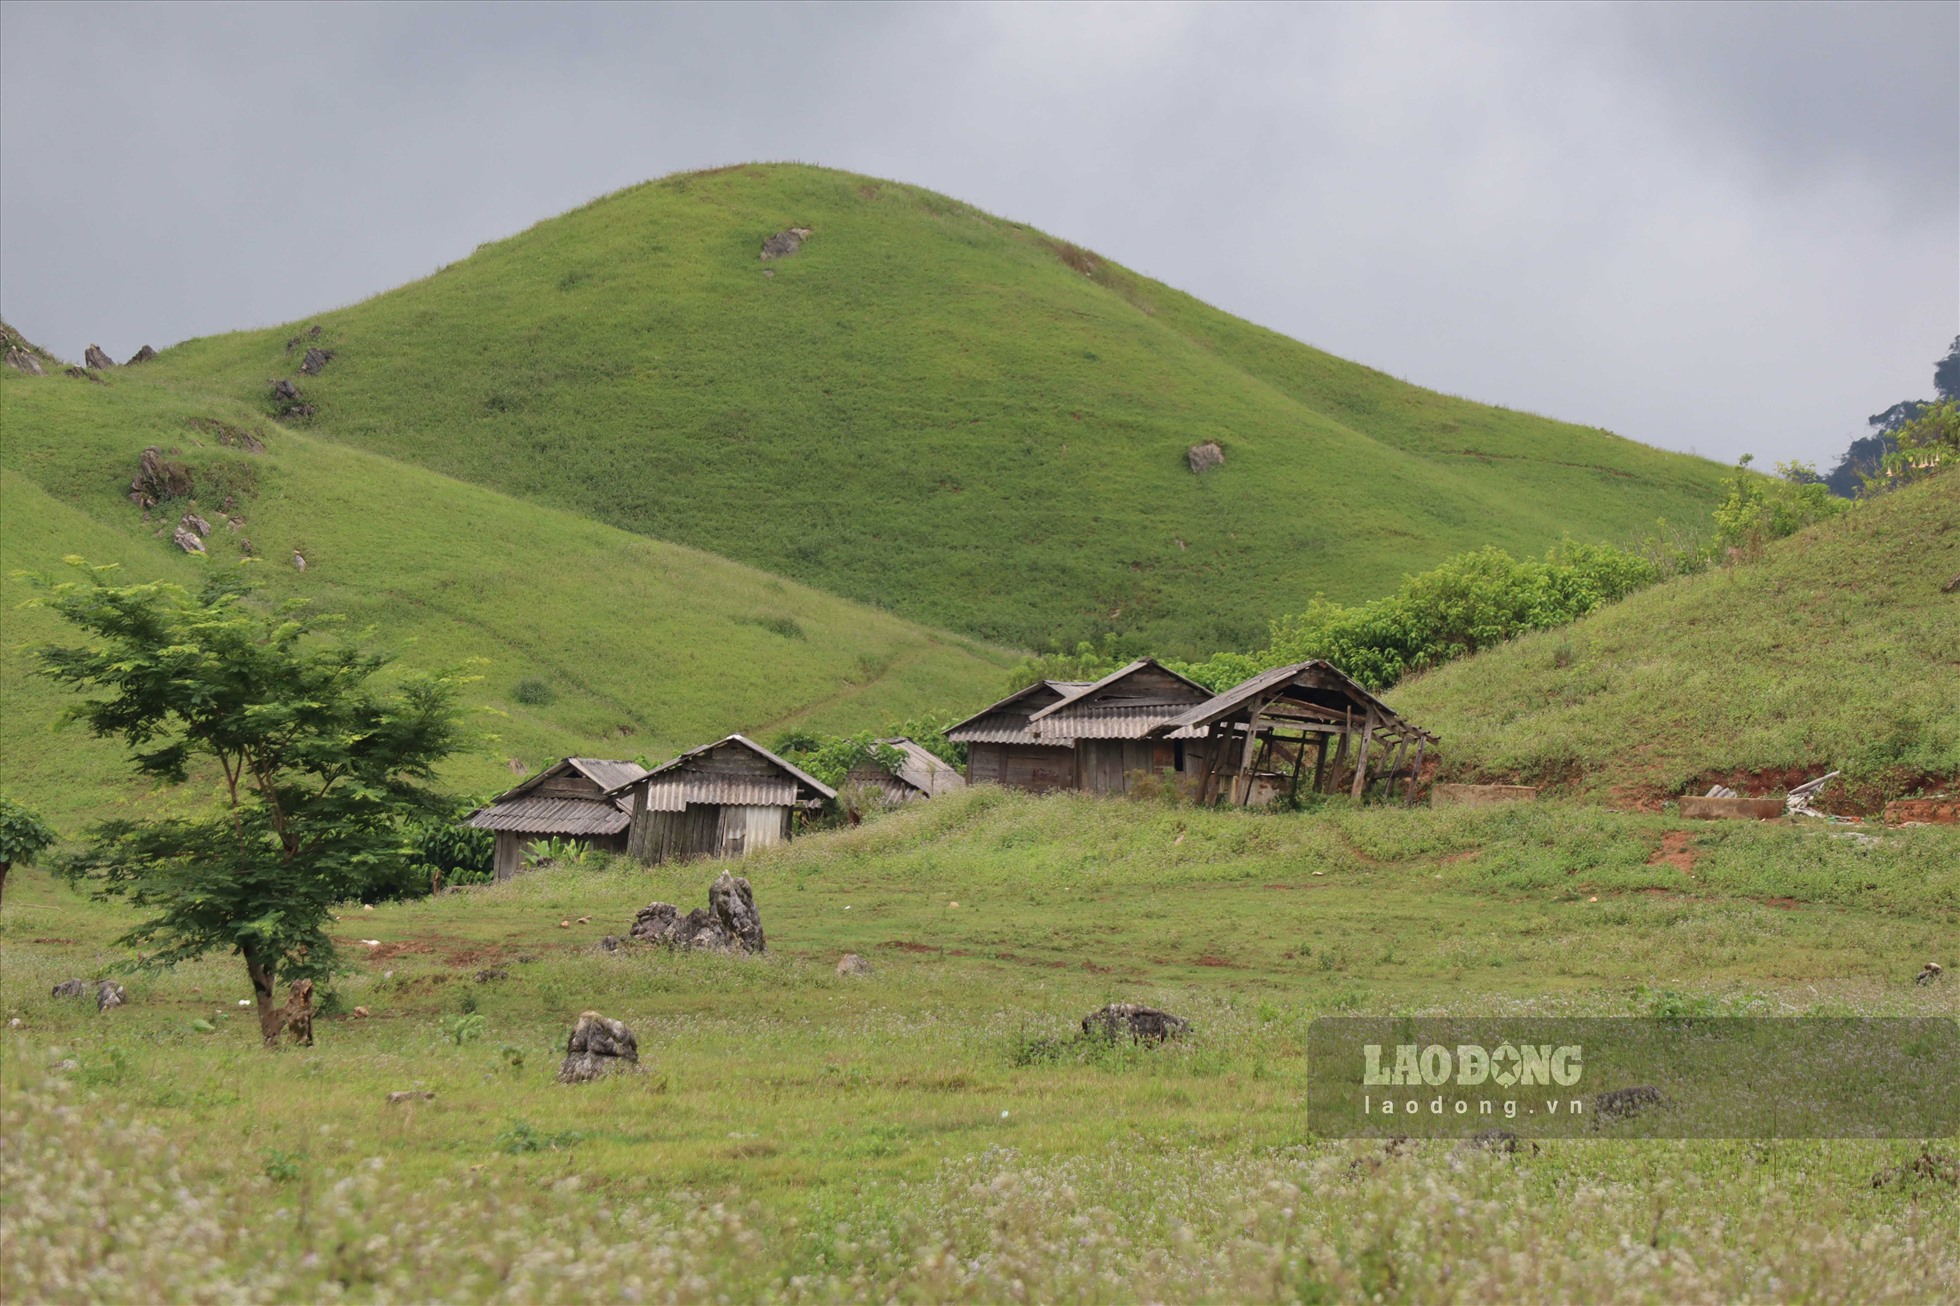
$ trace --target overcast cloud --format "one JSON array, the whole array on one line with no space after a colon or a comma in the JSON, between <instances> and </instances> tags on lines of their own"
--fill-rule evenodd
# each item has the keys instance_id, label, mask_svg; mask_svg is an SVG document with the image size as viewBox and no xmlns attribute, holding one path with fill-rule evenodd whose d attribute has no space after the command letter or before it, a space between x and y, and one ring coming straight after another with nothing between
<instances>
[{"instance_id":1,"label":"overcast cloud","mask_svg":"<svg viewBox=\"0 0 1960 1306\"><path fill-rule=\"evenodd\" d=\"M1960 328L1960 5L1521 6L728 5L704 7L133 6L0 5L0 314L70 358L97 342L119 357L193 336L288 320L380 292L594 196L665 172L746 160L800 159L918 183L1046 229L1260 323L1430 387L1598 425L1669 448L1832 462L1871 411L1930 392L1930 367Z\"/></svg>"}]
</instances>

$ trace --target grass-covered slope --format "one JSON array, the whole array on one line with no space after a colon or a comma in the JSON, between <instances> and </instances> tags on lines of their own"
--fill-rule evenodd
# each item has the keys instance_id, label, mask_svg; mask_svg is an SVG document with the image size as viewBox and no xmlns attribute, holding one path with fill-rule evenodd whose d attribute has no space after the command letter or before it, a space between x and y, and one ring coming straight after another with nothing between
<instances>
[{"instance_id":1,"label":"grass-covered slope","mask_svg":"<svg viewBox=\"0 0 1960 1306\"><path fill-rule=\"evenodd\" d=\"M1960 781L1960 592L1944 592L1960 572L1960 475L1947 475L1858 505L1845 515L1770 546L1763 558L1664 583L1560 630L1534 634L1406 683L1390 696L1396 707L1443 736L1446 773L1467 778L1514 776L1632 798L1701 791L1716 780L1760 790L1839 768L1848 774L1851 805Z\"/></svg>"},{"instance_id":2,"label":"grass-covered slope","mask_svg":"<svg viewBox=\"0 0 1960 1306\"><path fill-rule=\"evenodd\" d=\"M1256 643L1269 619L1322 591L1349 601L1373 596L1451 552L1490 544L1536 554L1566 533L1608 541L1705 513L1720 469L1594 430L1437 395L1259 328L1031 229L915 188L807 166L750 166L665 178L598 200L380 297L290 326L186 342L154 365L262 406L269 376L292 376L316 410L314 432L655 537L688 543L937 625L1027 646L1117 630L1171 655ZM302 377L289 339L312 322L335 357L318 377ZM764 238L796 225L814 233L793 256L760 262ZM1199 477L1185 468L1185 449L1208 438L1222 443L1226 464Z\"/></svg>"},{"instance_id":3,"label":"grass-covered slope","mask_svg":"<svg viewBox=\"0 0 1960 1306\"><path fill-rule=\"evenodd\" d=\"M457 763L451 780L468 791L503 787L515 762L530 768L563 753L659 757L735 730L762 732L793 722L831 730L875 729L894 717L974 706L994 694L1004 654L707 554L636 535L282 428L230 402L186 390L139 366L116 370L102 386L56 374L34 379L0 368L0 769L7 792L61 820L100 811L127 772L116 749L72 733L46 733L66 698L32 673L29 647L68 635L51 614L19 607L33 592L15 571L62 572L65 555L121 564L128 576L194 582L209 567L235 565L248 539L261 561L252 569L274 598L300 594L375 630L374 638L421 667L488 658L474 696L494 745ZM146 445L172 450L198 474L197 509L215 524L208 560L185 556L168 539L184 503L146 515L125 497ZM267 448L261 455L226 446L202 418L258 429ZM549 702L518 702L517 684L537 680ZM243 523L235 533L217 515L227 493Z\"/></svg>"},{"instance_id":4,"label":"grass-covered slope","mask_svg":"<svg viewBox=\"0 0 1960 1306\"><path fill-rule=\"evenodd\" d=\"M50 987L112 966L133 915L16 869L0 919L1 1274L17 1301L325 1300L1126 1302L1843 1300L1946 1300L1960 1264L1953 1189L1933 1173L1873 1179L1953 1140L1544 1140L1501 1153L1453 1143L1330 1139L1310 1100L1309 1024L1338 1014L1954 1016L1960 987L1912 983L1926 961L1960 965L1960 830L1885 831L1874 847L1800 825L1696 824L1556 803L1483 810L1334 809L1311 816L1182 808L982 787L743 860L770 942L760 959L594 947L650 900L700 904L718 864L565 866L462 894L354 911L336 928L351 961L311 1047L258 1048L238 959L216 956L161 974L120 975L130 1002L105 1014ZM646 1072L573 1088L553 1083L570 1024L588 1007L629 1024ZM1112 1000L1158 1004L1192 1022L1188 1036L1161 1047L1064 1043L1084 1014ZM872 962L869 976L834 972L846 950Z\"/></svg>"}]
</instances>

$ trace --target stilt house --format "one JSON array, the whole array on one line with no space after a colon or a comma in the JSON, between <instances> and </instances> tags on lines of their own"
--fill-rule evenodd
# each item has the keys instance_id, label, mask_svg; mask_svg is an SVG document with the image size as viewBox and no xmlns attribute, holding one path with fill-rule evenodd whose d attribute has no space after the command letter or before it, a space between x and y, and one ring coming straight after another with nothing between
<instances>
[{"instance_id":1,"label":"stilt house","mask_svg":"<svg viewBox=\"0 0 1960 1306\"><path fill-rule=\"evenodd\" d=\"M520 870L527 848L549 838L569 840L606 851L625 852L631 817L627 808L611 793L648 773L634 762L584 758L566 758L513 788L468 816L466 824L495 832L494 870L497 881L508 880Z\"/></svg>"},{"instance_id":2,"label":"stilt house","mask_svg":"<svg viewBox=\"0 0 1960 1306\"><path fill-rule=\"evenodd\" d=\"M736 857L790 839L796 811L814 809L836 797L835 791L769 750L737 733L720 741L697 748L614 789L609 795L629 814L628 853L650 863L697 856Z\"/></svg>"}]
</instances>

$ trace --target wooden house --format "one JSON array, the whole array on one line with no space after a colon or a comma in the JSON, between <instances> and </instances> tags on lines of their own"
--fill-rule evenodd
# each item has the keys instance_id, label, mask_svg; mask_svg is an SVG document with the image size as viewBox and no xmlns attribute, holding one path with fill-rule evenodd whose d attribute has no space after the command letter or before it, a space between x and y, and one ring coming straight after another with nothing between
<instances>
[{"instance_id":1,"label":"wooden house","mask_svg":"<svg viewBox=\"0 0 1960 1306\"><path fill-rule=\"evenodd\" d=\"M1037 738L1029 729L1029 716L1086 688L1089 683L1049 680L1021 689L946 730L947 739L968 746L967 781L972 784L991 783L1037 792L1074 787L1075 760L1073 740Z\"/></svg>"},{"instance_id":2,"label":"wooden house","mask_svg":"<svg viewBox=\"0 0 1960 1306\"><path fill-rule=\"evenodd\" d=\"M1015 693L948 730L947 738L968 745L970 783L992 782L1029 790L1076 789L1097 793L1124 793L1133 774L1148 771L1182 773L1198 762L1206 733L1200 729L1160 734L1157 729L1187 709L1211 699L1211 691L1150 659L1142 658L1092 683L1047 681Z\"/></svg>"},{"instance_id":3,"label":"wooden house","mask_svg":"<svg viewBox=\"0 0 1960 1306\"><path fill-rule=\"evenodd\" d=\"M584 758L566 758L503 794L468 817L466 824L495 832L494 870L497 881L508 880L521 869L525 852L531 845L549 838L568 840L608 851L625 851L631 818L628 808L612 795L615 790L648 774L634 762Z\"/></svg>"},{"instance_id":4,"label":"wooden house","mask_svg":"<svg viewBox=\"0 0 1960 1306\"><path fill-rule=\"evenodd\" d=\"M1205 762L1196 772L1198 802L1253 806L1269 802L1283 792L1345 792L1358 801L1371 784L1380 784L1386 796L1406 782L1406 798L1413 801L1425 752L1438 737L1406 720L1328 661L1310 660L1266 671L1161 723L1150 732L1153 739L1199 738Z\"/></svg>"},{"instance_id":5,"label":"wooden house","mask_svg":"<svg viewBox=\"0 0 1960 1306\"><path fill-rule=\"evenodd\" d=\"M736 857L789 839L795 814L799 809L812 809L837 796L832 789L765 748L737 733L719 741L697 748L614 789L610 794L630 816L627 852L649 863L699 856Z\"/></svg>"},{"instance_id":6,"label":"wooden house","mask_svg":"<svg viewBox=\"0 0 1960 1306\"><path fill-rule=\"evenodd\" d=\"M966 781L955 767L909 739L901 737L876 741L881 745L896 751L898 759L889 766L876 756L867 756L854 766L847 776L848 783L881 793L886 801L895 804L926 799L965 788Z\"/></svg>"}]
</instances>

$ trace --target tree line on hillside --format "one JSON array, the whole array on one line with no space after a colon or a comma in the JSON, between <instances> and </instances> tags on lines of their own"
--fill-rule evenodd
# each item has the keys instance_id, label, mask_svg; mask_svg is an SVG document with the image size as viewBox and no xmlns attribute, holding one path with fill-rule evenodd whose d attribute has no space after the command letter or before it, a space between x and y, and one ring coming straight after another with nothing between
<instances>
[{"instance_id":1,"label":"tree line on hillside","mask_svg":"<svg viewBox=\"0 0 1960 1306\"><path fill-rule=\"evenodd\" d=\"M1822 478L1833 494L1850 499L1864 490L1869 479L1886 477L1887 463L1902 451L1901 436L1924 439L1925 431L1914 427L1933 410L1942 406L1949 410L1946 420L1951 423L1953 406L1960 401L1960 336L1956 336L1946 355L1934 364L1935 399L1902 401L1866 419L1871 433L1852 442L1834 469Z\"/></svg>"}]
</instances>

